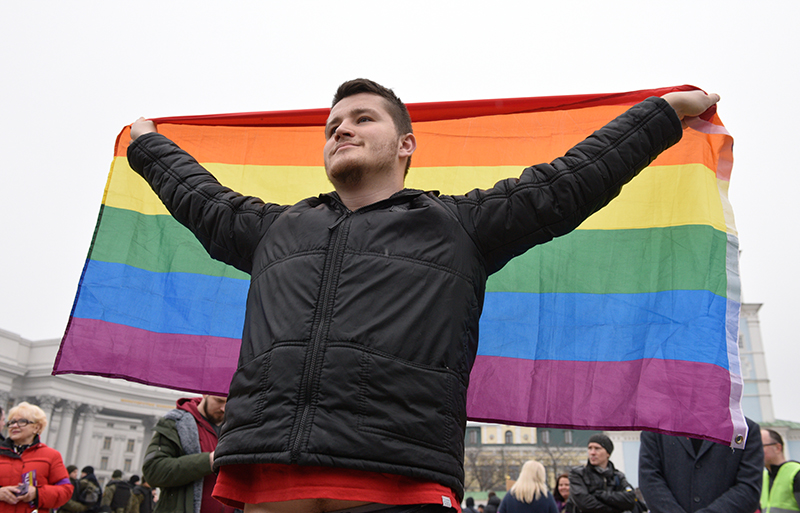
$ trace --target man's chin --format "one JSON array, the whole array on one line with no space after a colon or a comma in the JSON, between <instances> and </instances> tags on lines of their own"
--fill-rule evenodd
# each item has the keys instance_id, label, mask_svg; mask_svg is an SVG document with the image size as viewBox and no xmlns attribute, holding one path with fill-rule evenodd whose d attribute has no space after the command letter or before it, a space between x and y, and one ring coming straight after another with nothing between
<instances>
[{"instance_id":1,"label":"man's chin","mask_svg":"<svg viewBox=\"0 0 800 513\"><path fill-rule=\"evenodd\" d=\"M335 186L340 185L351 186L359 184L363 177L363 170L361 166L355 165L349 166L335 166L328 170L326 170L329 181Z\"/></svg>"}]
</instances>

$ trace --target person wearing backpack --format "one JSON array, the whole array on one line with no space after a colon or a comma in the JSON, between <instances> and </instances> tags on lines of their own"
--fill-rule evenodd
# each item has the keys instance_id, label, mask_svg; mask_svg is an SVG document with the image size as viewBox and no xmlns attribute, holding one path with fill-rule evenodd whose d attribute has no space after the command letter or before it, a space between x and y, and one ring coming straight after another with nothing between
<instances>
[{"instance_id":1,"label":"person wearing backpack","mask_svg":"<svg viewBox=\"0 0 800 513\"><path fill-rule=\"evenodd\" d=\"M101 506L99 511L102 513L124 513L131 495L133 485L128 481L122 479L123 474L121 470L115 470L112 474L112 481L109 482L102 497Z\"/></svg>"}]
</instances>

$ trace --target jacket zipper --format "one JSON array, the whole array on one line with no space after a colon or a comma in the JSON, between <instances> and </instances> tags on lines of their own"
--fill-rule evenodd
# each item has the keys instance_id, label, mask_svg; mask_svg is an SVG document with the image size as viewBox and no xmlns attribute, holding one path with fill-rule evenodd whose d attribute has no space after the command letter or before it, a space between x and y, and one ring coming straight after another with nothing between
<instances>
[{"instance_id":1,"label":"jacket zipper","mask_svg":"<svg viewBox=\"0 0 800 513\"><path fill-rule=\"evenodd\" d=\"M310 425L308 419L313 401L314 388L319 379L322 365L324 343L327 337L330 318L332 314L333 298L338 285L338 279L343 257L344 242L348 233L349 219L352 212L348 211L341 216L328 229L334 232L328 249L327 264L323 272L323 283L317 316L317 324L312 343L306 360L305 371L302 377L301 394L298 400L301 410L300 416L292 430L292 444L290 460L293 464L298 461L304 440L310 433Z\"/></svg>"}]
</instances>

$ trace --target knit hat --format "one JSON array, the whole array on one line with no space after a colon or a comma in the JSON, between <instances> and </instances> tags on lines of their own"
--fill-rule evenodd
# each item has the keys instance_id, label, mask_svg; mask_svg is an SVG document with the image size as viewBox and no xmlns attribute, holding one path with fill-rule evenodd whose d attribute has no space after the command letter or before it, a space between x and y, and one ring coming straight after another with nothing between
<instances>
[{"instance_id":1,"label":"knit hat","mask_svg":"<svg viewBox=\"0 0 800 513\"><path fill-rule=\"evenodd\" d=\"M610 438L604 434L598 433L590 437L587 445L593 443L597 443L607 451L610 456L613 451L614 447L612 442Z\"/></svg>"},{"instance_id":2,"label":"knit hat","mask_svg":"<svg viewBox=\"0 0 800 513\"><path fill-rule=\"evenodd\" d=\"M114 478L122 478L123 474L121 470L114 470L111 477Z\"/></svg>"},{"instance_id":3,"label":"knit hat","mask_svg":"<svg viewBox=\"0 0 800 513\"><path fill-rule=\"evenodd\" d=\"M91 466L86 466L80 471L83 473L90 474L94 474L94 468Z\"/></svg>"}]
</instances>

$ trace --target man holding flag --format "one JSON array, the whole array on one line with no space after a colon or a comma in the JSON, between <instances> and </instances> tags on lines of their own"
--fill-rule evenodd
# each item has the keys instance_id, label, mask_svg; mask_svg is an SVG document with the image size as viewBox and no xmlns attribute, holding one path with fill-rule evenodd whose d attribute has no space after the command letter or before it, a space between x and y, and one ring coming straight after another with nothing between
<instances>
[{"instance_id":1,"label":"man holding flag","mask_svg":"<svg viewBox=\"0 0 800 513\"><path fill-rule=\"evenodd\" d=\"M249 513L292 511L443 511L456 506L463 496L463 453L466 391L477 348L478 326L487 277L527 249L569 232L618 194L621 187L681 137L681 118L699 115L719 100L700 91L673 93L641 102L553 162L526 168L520 177L499 182L491 189L454 197L404 188L404 180L416 143L407 109L391 90L361 78L344 84L337 91L325 130L324 158L326 173L336 191L289 206L269 204L224 188L190 156L157 132L154 124L142 118L132 125L128 163L147 180L175 218L192 231L211 255L252 275L239 363L231 384L225 423L215 455L215 467L221 470L214 496Z\"/></svg>"}]
</instances>

